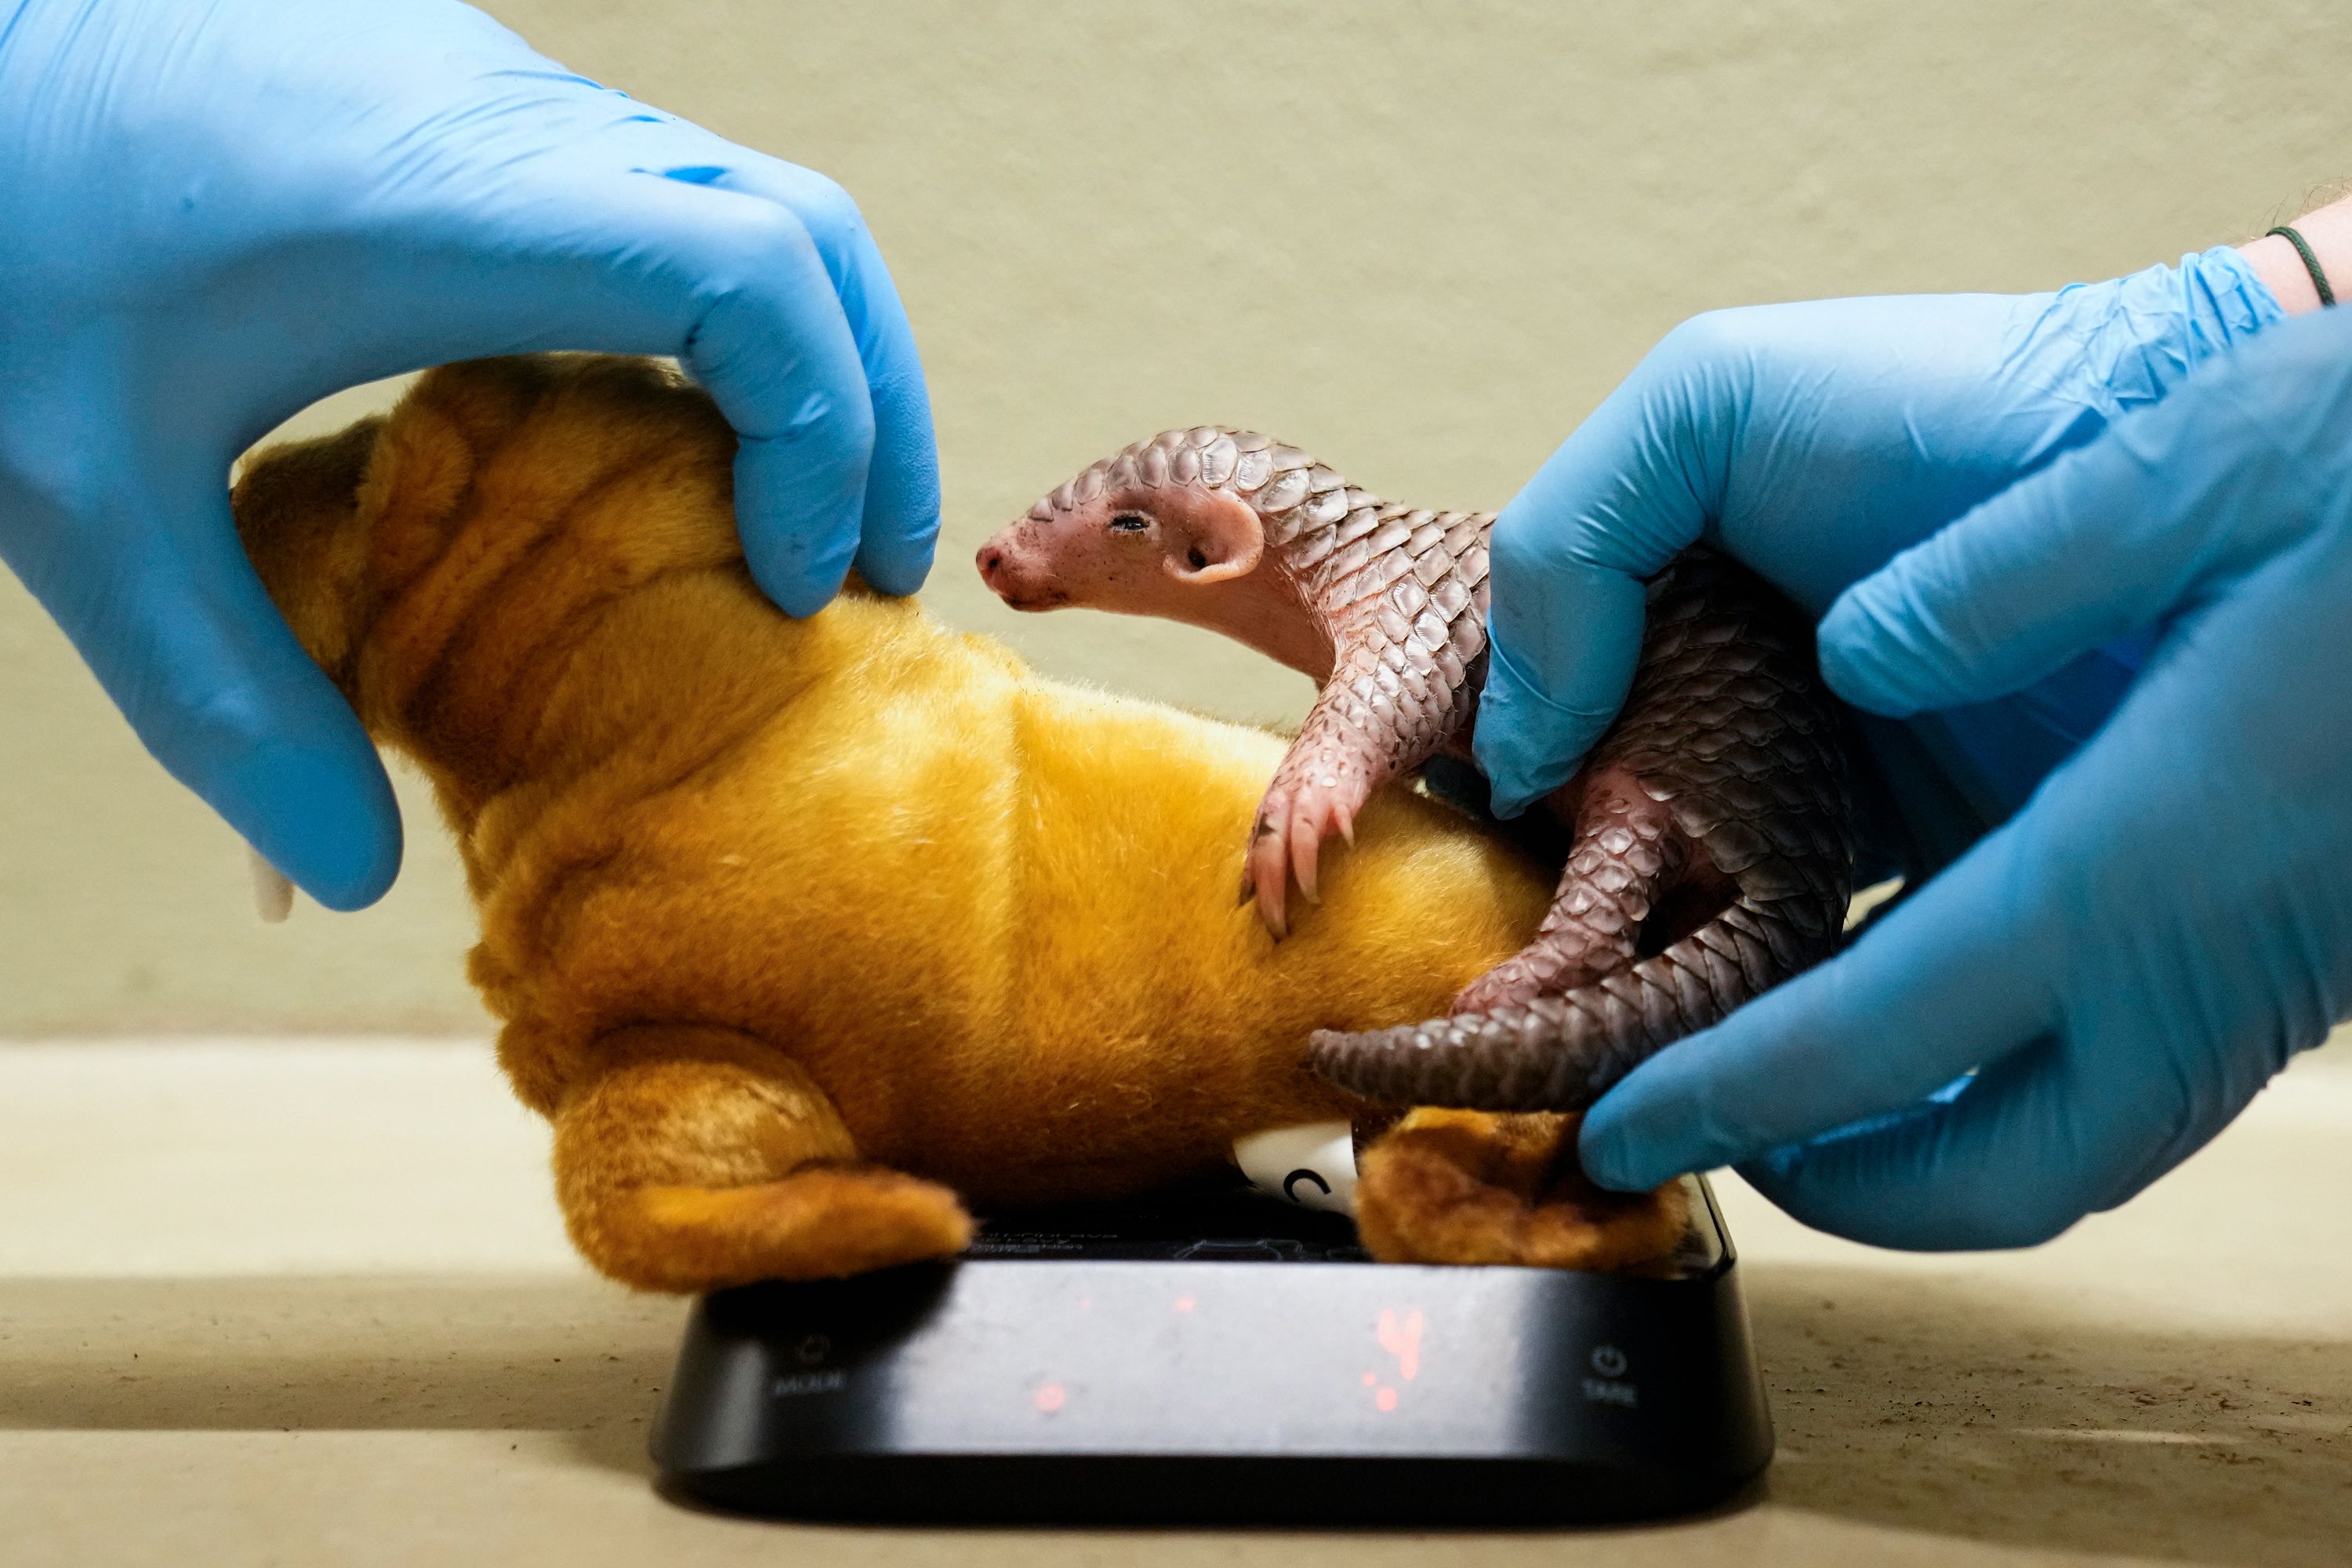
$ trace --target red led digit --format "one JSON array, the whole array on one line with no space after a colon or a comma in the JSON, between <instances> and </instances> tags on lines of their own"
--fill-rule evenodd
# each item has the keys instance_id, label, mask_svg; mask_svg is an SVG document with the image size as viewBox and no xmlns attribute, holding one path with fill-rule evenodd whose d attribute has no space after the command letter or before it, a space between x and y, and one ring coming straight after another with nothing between
<instances>
[{"instance_id":1,"label":"red led digit","mask_svg":"<svg viewBox=\"0 0 2352 1568\"><path fill-rule=\"evenodd\" d=\"M1413 1308L1402 1316L1385 1309L1380 1313L1376 1332L1380 1347L1396 1357L1402 1380L1411 1382L1417 1375L1424 1321L1421 1311Z\"/></svg>"}]
</instances>

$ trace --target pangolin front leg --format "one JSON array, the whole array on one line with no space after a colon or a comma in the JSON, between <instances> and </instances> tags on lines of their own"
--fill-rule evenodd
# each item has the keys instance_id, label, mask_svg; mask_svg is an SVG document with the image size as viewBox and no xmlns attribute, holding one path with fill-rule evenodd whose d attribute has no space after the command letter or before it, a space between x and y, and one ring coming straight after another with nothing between
<instances>
[{"instance_id":1,"label":"pangolin front leg","mask_svg":"<svg viewBox=\"0 0 2352 1568\"><path fill-rule=\"evenodd\" d=\"M1377 752L1365 731L1329 717L1319 703L1272 779L1255 816L1241 877L1240 898L1244 903L1255 902L1262 921L1277 941L1288 933L1287 885L1295 878L1300 893L1310 902L1318 901L1318 873L1320 843L1335 831L1352 845L1354 819L1373 790L1401 771Z\"/></svg>"},{"instance_id":2,"label":"pangolin front leg","mask_svg":"<svg viewBox=\"0 0 2352 1568\"><path fill-rule=\"evenodd\" d=\"M1472 671L1484 649L1483 613L1444 546L1448 532L1484 535L1482 518L1402 512L1369 534L1339 547L1343 567L1360 552L1366 565L1329 579L1314 596L1335 647L1334 668L1297 740L1278 767L1255 820L1241 887L1244 901L1254 898L1269 930L1279 939L1288 929L1286 886L1293 879L1308 901L1316 900L1319 847L1335 832L1352 844L1354 819L1373 790L1422 766L1461 729L1471 700ZM1384 535L1394 535L1385 553L1374 554ZM1483 547L1474 567L1483 582ZM1434 595L1423 576L1438 582Z\"/></svg>"}]
</instances>

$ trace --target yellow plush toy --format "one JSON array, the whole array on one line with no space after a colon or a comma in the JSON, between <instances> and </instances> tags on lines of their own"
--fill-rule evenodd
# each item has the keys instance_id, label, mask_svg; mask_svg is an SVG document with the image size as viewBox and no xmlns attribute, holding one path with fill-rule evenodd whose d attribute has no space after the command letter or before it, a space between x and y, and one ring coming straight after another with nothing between
<instances>
[{"instance_id":1,"label":"yellow plush toy","mask_svg":"<svg viewBox=\"0 0 2352 1568\"><path fill-rule=\"evenodd\" d=\"M852 590L812 619L788 619L758 594L740 560L730 508L732 434L703 395L646 362L560 355L458 365L426 375L389 418L258 456L236 484L235 511L250 556L291 626L379 740L424 768L460 847L482 926L469 973L501 1025L499 1057L521 1100L554 1121L557 1190L573 1240L596 1268L635 1287L678 1290L850 1272L958 1253L972 1234L966 1207L1120 1195L1231 1167L1236 1139L1291 1124L1351 1118L1370 1134L1357 1199L1364 1241L1382 1259L1614 1267L1667 1251L1685 1223L1677 1191L1628 1198L1594 1190L1575 1168L1571 1119L1416 1110L1393 1125L1307 1070L1303 1046L1315 1028L1360 1030L1423 1018L1527 940L1546 910L1550 878L1451 812L1400 793L1374 799L1308 926L1280 946L1234 899L1238 849L1284 743L1276 737L1038 678L995 644L935 626L915 605Z\"/></svg>"}]
</instances>

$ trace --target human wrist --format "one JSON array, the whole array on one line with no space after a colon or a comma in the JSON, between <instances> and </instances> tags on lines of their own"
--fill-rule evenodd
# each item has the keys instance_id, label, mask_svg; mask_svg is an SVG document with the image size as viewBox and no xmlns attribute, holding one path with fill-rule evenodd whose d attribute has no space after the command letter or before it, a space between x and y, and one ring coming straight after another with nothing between
<instances>
[{"instance_id":1,"label":"human wrist","mask_svg":"<svg viewBox=\"0 0 2352 1568\"><path fill-rule=\"evenodd\" d=\"M2290 316L2319 310L2323 304L2310 269L2290 239L2273 233L2238 247L2250 266ZM2292 226L2302 236L2320 270L2339 298L2352 284L2352 197L2330 203L2292 221Z\"/></svg>"}]
</instances>

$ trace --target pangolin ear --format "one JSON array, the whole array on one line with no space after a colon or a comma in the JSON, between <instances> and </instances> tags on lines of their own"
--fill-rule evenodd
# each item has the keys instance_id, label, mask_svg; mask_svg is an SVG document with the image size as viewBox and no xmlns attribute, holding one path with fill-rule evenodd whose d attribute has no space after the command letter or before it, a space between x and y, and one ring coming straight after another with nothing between
<instances>
[{"instance_id":1,"label":"pangolin ear","mask_svg":"<svg viewBox=\"0 0 2352 1568\"><path fill-rule=\"evenodd\" d=\"M1235 497L1219 491L1200 496L1176 518L1163 518L1161 532L1166 548L1162 567L1178 581L1195 586L1244 577L1255 570L1264 552L1264 525L1254 509Z\"/></svg>"}]
</instances>

